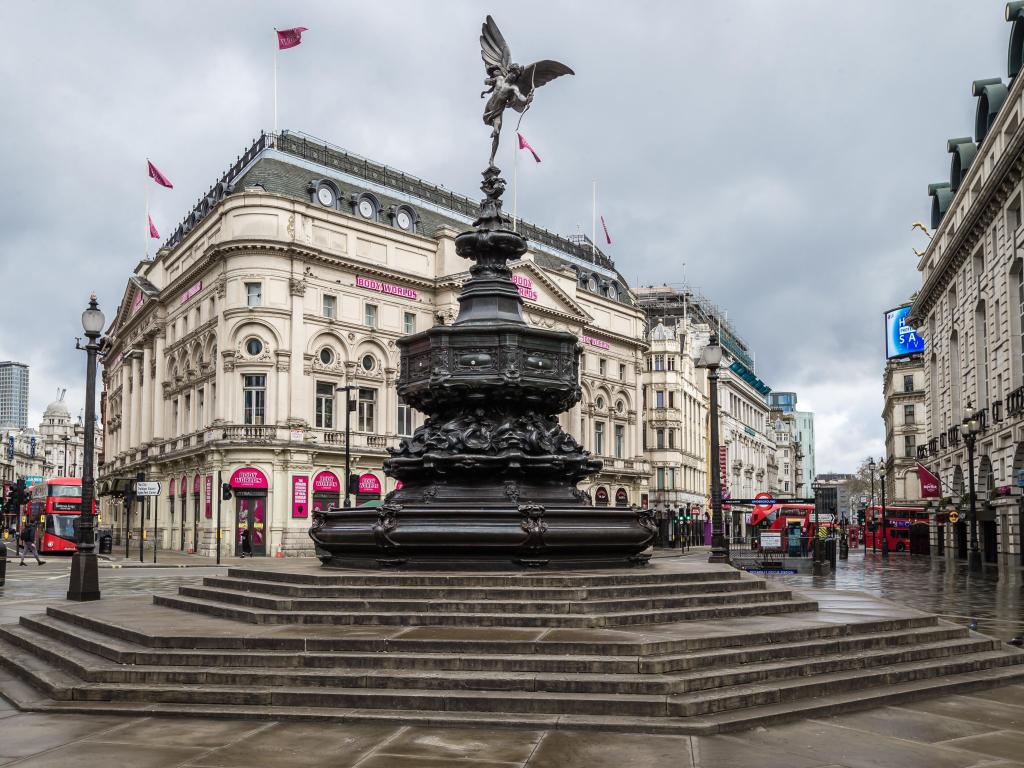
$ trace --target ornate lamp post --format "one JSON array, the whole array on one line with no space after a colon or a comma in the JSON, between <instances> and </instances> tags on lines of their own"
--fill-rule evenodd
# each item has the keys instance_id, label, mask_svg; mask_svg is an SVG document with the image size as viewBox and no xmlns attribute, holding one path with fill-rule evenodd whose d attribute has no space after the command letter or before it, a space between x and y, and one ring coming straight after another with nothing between
<instances>
[{"instance_id":1,"label":"ornate lamp post","mask_svg":"<svg viewBox=\"0 0 1024 768\"><path fill-rule=\"evenodd\" d=\"M67 477L67 465L68 467L67 456L68 446L71 439L70 436L65 434L60 438L64 444L63 453L63 477Z\"/></svg>"},{"instance_id":2,"label":"ornate lamp post","mask_svg":"<svg viewBox=\"0 0 1024 768\"><path fill-rule=\"evenodd\" d=\"M712 546L708 562L719 563L729 563L729 544L726 536L722 512L719 435L719 418L718 395L719 368L721 364L723 353L716 334L712 334L707 345L702 351L699 365L708 369L710 407L709 413L711 450L711 492L712 514Z\"/></svg>"},{"instance_id":3,"label":"ornate lamp post","mask_svg":"<svg viewBox=\"0 0 1024 768\"><path fill-rule=\"evenodd\" d=\"M869 510L874 503L875 497L875 471L877 466L872 456L868 458L868 467L870 472L871 484L871 495L870 502L868 506ZM877 537L874 530L872 530L872 552L876 552L876 545ZM873 527L874 524L874 512L871 510L871 518L870 522ZM866 527L869 521L866 517L865 522Z\"/></svg>"},{"instance_id":4,"label":"ornate lamp post","mask_svg":"<svg viewBox=\"0 0 1024 768\"><path fill-rule=\"evenodd\" d=\"M882 512L882 536L881 553L883 558L888 558L889 552L889 545L887 531L887 517L885 487L885 468L887 461L884 456L879 458L882 469L879 477L880 485L880 492Z\"/></svg>"},{"instance_id":5,"label":"ornate lamp post","mask_svg":"<svg viewBox=\"0 0 1024 768\"><path fill-rule=\"evenodd\" d=\"M84 347L76 343L76 347L87 351L84 440L81 507L77 527L77 548L73 555L67 599L79 601L97 600L101 597L98 580L98 565L95 551L93 505L94 491L93 458L95 415L96 356L104 341L101 337L105 319L97 304L96 295L92 294L87 308L82 314L82 323L87 342Z\"/></svg>"},{"instance_id":6,"label":"ornate lamp post","mask_svg":"<svg viewBox=\"0 0 1024 768\"><path fill-rule=\"evenodd\" d=\"M351 438L350 421L353 404L350 393L359 387L351 385L346 385L341 387L337 387L336 391L343 391L345 395L345 488L343 507L347 509L352 507L350 481L351 466L350 451L350 442Z\"/></svg>"},{"instance_id":7,"label":"ornate lamp post","mask_svg":"<svg viewBox=\"0 0 1024 768\"><path fill-rule=\"evenodd\" d=\"M980 423L973 415L968 415L960 426L960 432L966 445L968 453L969 477L970 523L971 523L970 532L971 537L968 558L968 568L972 571L982 571L982 560L979 548L977 529L977 513L975 483L975 471L974 467L976 439L981 430Z\"/></svg>"}]
</instances>

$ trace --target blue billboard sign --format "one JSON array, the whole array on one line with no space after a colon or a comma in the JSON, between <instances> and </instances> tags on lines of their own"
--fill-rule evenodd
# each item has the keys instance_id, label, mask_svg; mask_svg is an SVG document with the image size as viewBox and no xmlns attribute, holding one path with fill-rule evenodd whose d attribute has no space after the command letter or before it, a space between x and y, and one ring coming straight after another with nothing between
<instances>
[{"instance_id":1,"label":"blue billboard sign","mask_svg":"<svg viewBox=\"0 0 1024 768\"><path fill-rule=\"evenodd\" d=\"M30 475L24 477L25 483L27 488L39 484L43 482L42 476Z\"/></svg>"},{"instance_id":2,"label":"blue billboard sign","mask_svg":"<svg viewBox=\"0 0 1024 768\"><path fill-rule=\"evenodd\" d=\"M923 338L918 334L917 330L906 323L906 318L910 311L909 305L885 312L886 338L886 355L888 359L924 352L925 346Z\"/></svg>"}]
</instances>

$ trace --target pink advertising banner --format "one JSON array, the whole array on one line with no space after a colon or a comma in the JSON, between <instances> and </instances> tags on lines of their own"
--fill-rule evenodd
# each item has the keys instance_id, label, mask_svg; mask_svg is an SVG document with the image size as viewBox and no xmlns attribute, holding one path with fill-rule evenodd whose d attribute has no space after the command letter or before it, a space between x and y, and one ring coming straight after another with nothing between
<instances>
[{"instance_id":1,"label":"pink advertising banner","mask_svg":"<svg viewBox=\"0 0 1024 768\"><path fill-rule=\"evenodd\" d=\"M211 473L205 476L205 509L204 513L206 519L211 519L212 517L213 477Z\"/></svg>"},{"instance_id":2,"label":"pink advertising banner","mask_svg":"<svg viewBox=\"0 0 1024 768\"><path fill-rule=\"evenodd\" d=\"M293 505L292 518L304 518L308 517L309 503L309 480L308 476L298 476L293 476L293 484L292 499Z\"/></svg>"},{"instance_id":3,"label":"pink advertising banner","mask_svg":"<svg viewBox=\"0 0 1024 768\"><path fill-rule=\"evenodd\" d=\"M184 304L199 293L203 287L203 282L200 280L183 293L180 298L180 304Z\"/></svg>"},{"instance_id":4,"label":"pink advertising banner","mask_svg":"<svg viewBox=\"0 0 1024 768\"><path fill-rule=\"evenodd\" d=\"M373 279L360 276L356 277L356 286L367 289L412 299L416 299L417 295L416 290L386 283Z\"/></svg>"},{"instance_id":5,"label":"pink advertising banner","mask_svg":"<svg viewBox=\"0 0 1024 768\"><path fill-rule=\"evenodd\" d=\"M236 470L232 475L230 481L231 488L252 489L266 489L270 486L265 475L258 469L250 467L244 467Z\"/></svg>"}]
</instances>

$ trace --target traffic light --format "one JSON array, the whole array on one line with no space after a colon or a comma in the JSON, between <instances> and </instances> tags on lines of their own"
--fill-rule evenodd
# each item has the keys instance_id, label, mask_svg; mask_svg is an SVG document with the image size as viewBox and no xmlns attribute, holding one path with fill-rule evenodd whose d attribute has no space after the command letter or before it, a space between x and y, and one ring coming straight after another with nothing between
<instances>
[{"instance_id":1,"label":"traffic light","mask_svg":"<svg viewBox=\"0 0 1024 768\"><path fill-rule=\"evenodd\" d=\"M348 478L347 492L351 495L358 495L359 491L359 475L355 474L350 474Z\"/></svg>"},{"instance_id":2,"label":"traffic light","mask_svg":"<svg viewBox=\"0 0 1024 768\"><path fill-rule=\"evenodd\" d=\"M232 492L231 487L229 483L222 483L221 494L222 500L227 501L232 498Z\"/></svg>"}]
</instances>

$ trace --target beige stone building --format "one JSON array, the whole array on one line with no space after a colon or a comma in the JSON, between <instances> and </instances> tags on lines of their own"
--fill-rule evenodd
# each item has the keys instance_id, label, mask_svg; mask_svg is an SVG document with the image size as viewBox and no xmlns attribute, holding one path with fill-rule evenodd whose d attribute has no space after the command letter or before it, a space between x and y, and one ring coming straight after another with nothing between
<instances>
[{"instance_id":1,"label":"beige stone building","mask_svg":"<svg viewBox=\"0 0 1024 768\"><path fill-rule=\"evenodd\" d=\"M925 398L925 373L924 354L914 354L903 358L895 358L887 362L883 379L884 408L882 413L886 434L886 461L883 469L886 486L887 500L917 502L922 502L920 482L918 476L918 448L927 444L928 428Z\"/></svg>"},{"instance_id":2,"label":"beige stone building","mask_svg":"<svg viewBox=\"0 0 1024 768\"><path fill-rule=\"evenodd\" d=\"M917 448L920 460L943 481L943 494L962 509L969 507L966 491L969 477L968 452L959 428L967 417L976 418L982 428L977 438L973 470L976 480L980 548L985 562L1012 573L1022 565L1021 530L1024 519L1020 493L1024 472L1024 273L1022 217L1022 173L1024 169L1024 78L1018 76L1024 54L1024 9L1019 2L1007 5L1007 19L1012 23L1008 83L996 79L975 81L976 116L973 137L951 139L946 147L951 157L949 181L930 185L933 236L918 264L923 284L912 306L909 321L924 337L925 395L928 441ZM953 558L966 558L969 533L964 514L956 525L947 524L948 504L940 508L935 520L936 549Z\"/></svg>"},{"instance_id":3,"label":"beige stone building","mask_svg":"<svg viewBox=\"0 0 1024 768\"><path fill-rule=\"evenodd\" d=\"M455 319L459 286L468 278L468 263L455 253L454 237L472 224L477 202L304 136L286 133L261 137L205 196L155 257L135 266L109 330L110 346L103 363L106 451L100 474L105 510L117 531L127 524L121 494L138 472L164 485L143 523L163 547L210 552L215 548L219 481L232 484L235 496L220 510L225 552L236 550L246 530L257 555L309 553L309 506L339 504L344 491L345 397L337 387L351 386L351 472L360 477L358 503L374 500L394 487L380 469L388 450L421 424L421 416L398 401L395 386L399 356L394 342L401 336ZM613 262L586 240L563 238L524 222L518 222L532 249L513 268L530 324L575 332L583 348L582 402L563 416L563 425L604 461L604 471L584 487L597 504L640 504L647 498L650 467L642 452L640 379L646 350L643 315ZM132 529L140 525L137 508L130 519Z\"/></svg>"}]
</instances>

